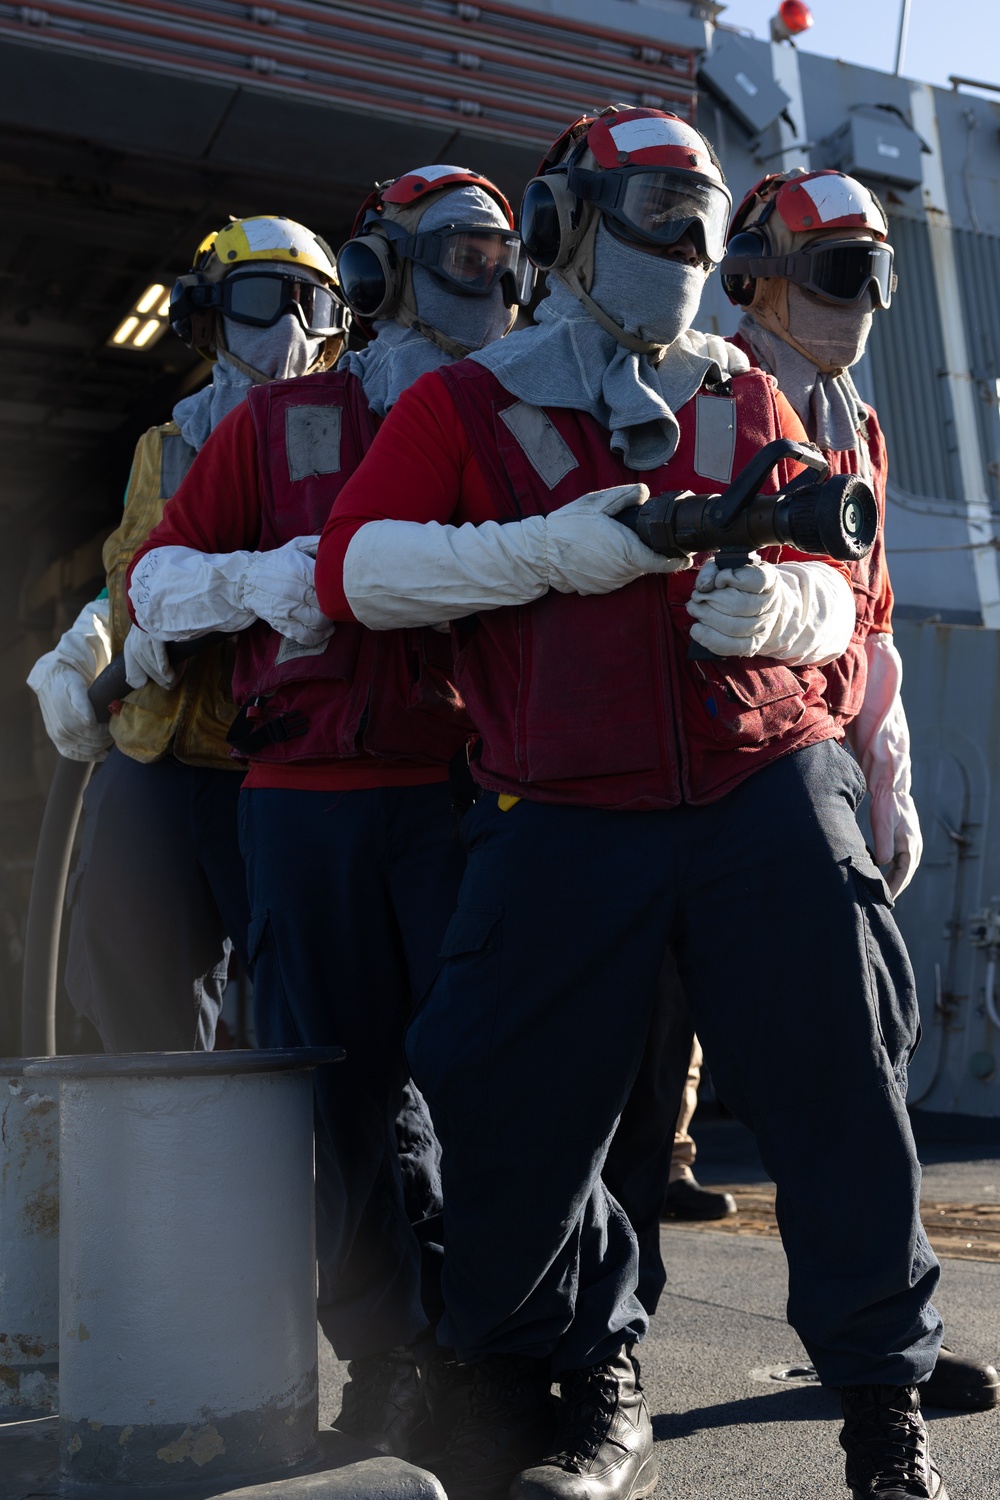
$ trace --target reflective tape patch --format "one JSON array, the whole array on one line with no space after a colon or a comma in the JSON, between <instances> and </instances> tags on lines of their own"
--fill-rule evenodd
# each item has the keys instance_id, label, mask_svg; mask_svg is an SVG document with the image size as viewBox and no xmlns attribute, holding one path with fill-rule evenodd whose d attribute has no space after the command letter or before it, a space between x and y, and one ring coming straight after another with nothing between
<instances>
[{"instance_id":1,"label":"reflective tape patch","mask_svg":"<svg viewBox=\"0 0 1000 1500\"><path fill-rule=\"evenodd\" d=\"M444 177L460 174L468 169L442 163L411 170L404 175L408 177L417 177L432 182Z\"/></svg>"},{"instance_id":2,"label":"reflective tape patch","mask_svg":"<svg viewBox=\"0 0 1000 1500\"><path fill-rule=\"evenodd\" d=\"M275 665L280 665L287 661L305 657L319 656L324 653L331 637L327 637L317 645L304 645L296 642L287 637L283 637L282 642L275 659Z\"/></svg>"},{"instance_id":3,"label":"reflective tape patch","mask_svg":"<svg viewBox=\"0 0 1000 1500\"><path fill-rule=\"evenodd\" d=\"M704 142L699 135L682 121L656 117L644 117L627 121L610 127L610 134L619 151L631 153L660 146L679 146L702 153L706 150Z\"/></svg>"},{"instance_id":4,"label":"reflective tape patch","mask_svg":"<svg viewBox=\"0 0 1000 1500\"><path fill-rule=\"evenodd\" d=\"M242 221L241 225L250 250L254 252L273 249L296 250L315 255L317 250L316 238L301 225L286 219L261 217Z\"/></svg>"},{"instance_id":5,"label":"reflective tape patch","mask_svg":"<svg viewBox=\"0 0 1000 1500\"><path fill-rule=\"evenodd\" d=\"M883 225L883 219L869 192L860 182L840 176L816 176L801 186L812 202L822 224L857 215L867 225L881 229Z\"/></svg>"},{"instance_id":6,"label":"reflective tape patch","mask_svg":"<svg viewBox=\"0 0 1000 1500\"><path fill-rule=\"evenodd\" d=\"M524 402L518 402L499 414L532 466L551 491L569 473L579 465L571 450L542 409Z\"/></svg>"},{"instance_id":7,"label":"reflective tape patch","mask_svg":"<svg viewBox=\"0 0 1000 1500\"><path fill-rule=\"evenodd\" d=\"M696 399L696 424L694 469L698 475L727 484L731 481L736 445L736 403L734 398L699 395Z\"/></svg>"},{"instance_id":8,"label":"reflective tape patch","mask_svg":"<svg viewBox=\"0 0 1000 1500\"><path fill-rule=\"evenodd\" d=\"M286 408L285 418L285 436L289 480L296 481L322 474L339 473L341 465L340 457L342 412L339 407L297 405Z\"/></svg>"},{"instance_id":9,"label":"reflective tape patch","mask_svg":"<svg viewBox=\"0 0 1000 1500\"><path fill-rule=\"evenodd\" d=\"M169 499L173 497L191 466L196 456L196 450L186 442L180 434L168 434L163 437L161 447L161 469L160 486L162 498Z\"/></svg>"}]
</instances>

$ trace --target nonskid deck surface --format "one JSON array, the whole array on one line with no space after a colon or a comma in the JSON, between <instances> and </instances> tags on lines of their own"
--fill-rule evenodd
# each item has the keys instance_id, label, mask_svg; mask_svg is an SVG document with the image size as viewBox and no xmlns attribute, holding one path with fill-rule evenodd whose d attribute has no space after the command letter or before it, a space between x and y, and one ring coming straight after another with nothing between
<instances>
[{"instance_id":1,"label":"nonskid deck surface","mask_svg":"<svg viewBox=\"0 0 1000 1500\"><path fill-rule=\"evenodd\" d=\"M835 1500L844 1490L838 1398L814 1384L786 1376L807 1361L804 1349L785 1322L786 1265L777 1239L672 1225L663 1227L661 1240L669 1281L656 1319L638 1354L658 1442L660 1477L655 1500L774 1500ZM995 1362L1000 1358L1000 1265L989 1261L945 1258L938 1301L952 1349ZM995 1458L1000 1449L1000 1411L970 1415L929 1410L932 1449L954 1500L1000 1500ZM358 1462L353 1470L345 1466L300 1488L275 1486L214 1492L238 1500L428 1500L433 1491L422 1472L374 1456ZM1000 1149L938 1146L921 1147L927 1197L934 1202L989 1206L1000 1198ZM0 1500L45 1500L60 1493L55 1482L54 1419L44 1424L22 1424L18 1446L11 1446L14 1427L0 1428ZM708 1184L731 1184L763 1198L769 1189L748 1135L731 1122L697 1122L699 1179ZM328 1425L337 1413L346 1370L320 1338L320 1422Z\"/></svg>"}]
</instances>

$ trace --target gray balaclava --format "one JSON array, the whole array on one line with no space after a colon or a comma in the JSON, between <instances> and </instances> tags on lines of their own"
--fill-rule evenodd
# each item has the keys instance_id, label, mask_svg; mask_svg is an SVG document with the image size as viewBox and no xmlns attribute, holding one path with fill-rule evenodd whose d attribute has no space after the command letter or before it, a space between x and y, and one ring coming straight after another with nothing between
<instances>
[{"instance_id":1,"label":"gray balaclava","mask_svg":"<svg viewBox=\"0 0 1000 1500\"><path fill-rule=\"evenodd\" d=\"M422 374L453 362L455 356L445 352L415 328L407 326L394 318L374 322L375 336L362 351L347 351L336 368L349 371L360 378L370 408L383 417L402 392ZM502 338L510 325L511 315L498 284L485 296L460 295L423 266L412 265L414 297L420 319L465 347L471 353ZM420 219L420 231L437 229L452 222L487 229L509 231L510 226L497 201L479 187L470 184L441 195L427 207Z\"/></svg>"},{"instance_id":2,"label":"gray balaclava","mask_svg":"<svg viewBox=\"0 0 1000 1500\"><path fill-rule=\"evenodd\" d=\"M706 277L704 268L645 252L618 239L601 222L594 241L594 274L590 297L624 329L654 343L668 346L661 360L628 349L597 323L557 275L548 276L549 296L539 305L534 325L471 357L491 370L506 390L533 405L586 411L612 434L611 448L621 453L628 468L646 472L667 463L677 448L680 428L674 413L692 397L713 370L721 377L745 372L750 366L745 356L720 337L700 333L687 327L698 308Z\"/></svg>"},{"instance_id":3,"label":"gray balaclava","mask_svg":"<svg viewBox=\"0 0 1000 1500\"><path fill-rule=\"evenodd\" d=\"M255 381L251 375L228 361L225 354L230 351L243 363L258 371L269 380L292 378L306 373L325 348L325 337L308 334L296 316L288 312L269 328L257 328L222 318L225 349L219 349L209 385L177 403L172 415L187 443L198 451L221 420L240 404ZM288 263L262 261L231 271L232 276L263 270L289 271ZM296 276L321 283L322 279L304 267L296 269Z\"/></svg>"},{"instance_id":4,"label":"gray balaclava","mask_svg":"<svg viewBox=\"0 0 1000 1500\"><path fill-rule=\"evenodd\" d=\"M810 440L822 448L835 451L857 449L863 468L870 461L866 439L867 411L848 370L862 357L872 322L873 311L871 301L854 306L832 305L806 296L798 286L790 283L787 289L788 329L798 343L816 355L818 364L747 312L740 321L739 332L751 348L762 369L775 377L778 386L800 418ZM829 370L820 369L820 363L837 367Z\"/></svg>"},{"instance_id":5,"label":"gray balaclava","mask_svg":"<svg viewBox=\"0 0 1000 1500\"><path fill-rule=\"evenodd\" d=\"M770 373L802 421L810 440L829 450L856 450L863 473L869 458L866 436L866 411L848 371L862 356L872 323L873 306L870 294L856 304L832 304L810 294L784 276L757 278L748 310L738 328L765 372ZM867 188L846 174L830 172L814 175L791 173L784 187L775 185L757 196L741 228L765 223L770 255L792 255L816 241L859 236L858 218L865 220L865 235L883 238L888 227L884 212ZM790 195L802 190L811 216L793 224L774 200L787 190ZM831 226L831 216L847 216L849 228Z\"/></svg>"}]
</instances>

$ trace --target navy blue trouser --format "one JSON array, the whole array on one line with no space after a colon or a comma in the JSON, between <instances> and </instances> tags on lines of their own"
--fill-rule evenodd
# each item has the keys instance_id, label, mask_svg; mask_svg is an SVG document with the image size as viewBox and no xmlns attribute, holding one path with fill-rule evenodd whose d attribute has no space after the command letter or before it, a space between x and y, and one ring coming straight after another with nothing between
<instances>
[{"instance_id":1,"label":"navy blue trouser","mask_svg":"<svg viewBox=\"0 0 1000 1500\"><path fill-rule=\"evenodd\" d=\"M143 765L113 747L104 763L97 768L85 793L81 854L71 882L66 985L73 1006L97 1028L107 1052L212 1049L226 982L231 942L246 967L249 911L238 833L239 772L186 765L170 757Z\"/></svg>"},{"instance_id":2,"label":"navy blue trouser","mask_svg":"<svg viewBox=\"0 0 1000 1500\"><path fill-rule=\"evenodd\" d=\"M650 1025L634 1084L610 1144L602 1174L605 1185L626 1213L638 1241L639 1262L637 1295L645 1311L652 1317L668 1278L661 1254L661 1219L671 1167L677 1122L689 1066L694 1028L672 954L668 951L658 980Z\"/></svg>"},{"instance_id":3,"label":"navy blue trouser","mask_svg":"<svg viewBox=\"0 0 1000 1500\"><path fill-rule=\"evenodd\" d=\"M636 1237L600 1179L608 1144L638 1072L665 947L671 945L697 1030L726 1103L756 1134L763 1163L777 1185L777 1213L789 1266L789 1316L825 1384L906 1383L927 1377L937 1358L941 1323L930 1301L940 1272L918 1218L919 1167L905 1110L906 1066L917 1036L917 1006L908 959L891 915L887 887L865 848L853 814L865 790L860 769L836 744L827 741L762 768L718 803L663 812L621 813L521 801L506 813L486 794L464 821L470 855L457 909L444 939L442 970L409 1030L408 1051L413 1076L427 1098L443 1148L446 1310L438 1338L472 1361L498 1351L551 1357L554 1372L598 1362L646 1331L647 1317L637 1298Z\"/></svg>"},{"instance_id":4,"label":"navy blue trouser","mask_svg":"<svg viewBox=\"0 0 1000 1500\"><path fill-rule=\"evenodd\" d=\"M442 936L454 908L464 862L447 784L332 792L249 789L241 797L240 826L252 910L251 949L255 959L254 1010L258 1041L265 1046L342 1045L347 1059L315 1072L319 1319L339 1358L357 1358L427 1337L430 1329L421 1294L422 1252L404 1195L404 1170L413 1193L432 1187L425 1207L436 1210L437 1143L410 1108L396 1132L408 1074L402 1039L416 1000L432 979Z\"/></svg>"}]
</instances>

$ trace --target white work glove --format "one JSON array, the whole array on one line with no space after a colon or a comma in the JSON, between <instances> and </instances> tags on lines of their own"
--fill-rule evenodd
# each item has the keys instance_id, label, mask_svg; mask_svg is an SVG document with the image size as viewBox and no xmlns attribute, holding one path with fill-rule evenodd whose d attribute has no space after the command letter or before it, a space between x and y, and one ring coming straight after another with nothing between
<instances>
[{"instance_id":1,"label":"white work glove","mask_svg":"<svg viewBox=\"0 0 1000 1500\"><path fill-rule=\"evenodd\" d=\"M886 877L892 897L898 896L911 881L922 855L923 842L917 813L910 791L911 780L910 735L901 697L902 662L890 634L872 632L864 643L868 662L867 686L861 709L846 732L866 778L871 799L870 815L876 864L890 866Z\"/></svg>"},{"instance_id":2,"label":"white work glove","mask_svg":"<svg viewBox=\"0 0 1000 1500\"><path fill-rule=\"evenodd\" d=\"M315 557L319 542L318 536L296 538L276 549L252 554L241 584L241 603L258 617L265 620L282 635L303 646L318 646L334 632L334 623L319 609L315 587Z\"/></svg>"},{"instance_id":3,"label":"white work glove","mask_svg":"<svg viewBox=\"0 0 1000 1500\"><path fill-rule=\"evenodd\" d=\"M822 562L772 564L758 561L736 569L719 570L713 557L701 567L687 610L697 620L691 632L693 639L719 656L749 657L761 655L793 665L825 664L843 654L850 642L856 621L855 601L849 584L837 570Z\"/></svg>"},{"instance_id":4,"label":"white work glove","mask_svg":"<svg viewBox=\"0 0 1000 1500\"><path fill-rule=\"evenodd\" d=\"M47 734L58 752L67 759L86 762L97 760L111 746L112 738L107 725L97 723L86 690L110 662L109 601L105 598L86 605L54 649L38 659L27 678L27 684L37 695Z\"/></svg>"},{"instance_id":5,"label":"white work glove","mask_svg":"<svg viewBox=\"0 0 1000 1500\"><path fill-rule=\"evenodd\" d=\"M649 492L644 484L630 484L587 494L553 513L504 524L491 521L458 526L387 520L368 522L352 537L344 561L344 592L357 619L373 630L439 624L473 613L527 603L544 595L551 588L563 593L602 594L611 592L648 573L669 573L688 566L689 558L667 559L647 548L629 528L611 518L624 508L645 502Z\"/></svg>"},{"instance_id":6,"label":"white work glove","mask_svg":"<svg viewBox=\"0 0 1000 1500\"><path fill-rule=\"evenodd\" d=\"M314 556L319 538L302 536L270 552L205 553L174 545L154 549L141 558L133 572L129 592L137 623L150 635L161 640L190 640L214 631L239 632L261 617L282 634L303 645L317 645L333 633L333 623L317 609L314 582Z\"/></svg>"},{"instance_id":7,"label":"white work glove","mask_svg":"<svg viewBox=\"0 0 1000 1500\"><path fill-rule=\"evenodd\" d=\"M194 639L214 631L233 633L252 625L257 617L240 602L240 584L253 553L246 551L210 554L175 545L154 548L139 560L132 573L129 595L137 624L151 637L165 641Z\"/></svg>"},{"instance_id":8,"label":"white work glove","mask_svg":"<svg viewBox=\"0 0 1000 1500\"><path fill-rule=\"evenodd\" d=\"M151 679L163 688L171 688L177 680L177 671L170 663L165 643L147 634L134 624L125 639L123 650L126 668L126 679L131 689L143 688Z\"/></svg>"}]
</instances>

